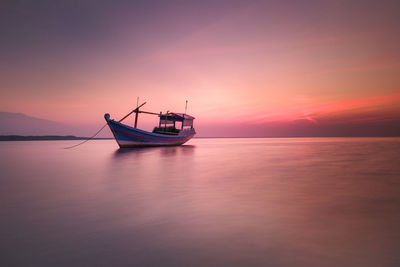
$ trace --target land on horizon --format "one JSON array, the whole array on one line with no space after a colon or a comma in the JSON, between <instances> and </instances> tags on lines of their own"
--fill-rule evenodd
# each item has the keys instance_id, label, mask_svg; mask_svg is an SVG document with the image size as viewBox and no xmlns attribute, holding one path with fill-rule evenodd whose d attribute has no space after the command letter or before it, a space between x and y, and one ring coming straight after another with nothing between
<instances>
[{"instance_id":1,"label":"land on horizon","mask_svg":"<svg viewBox=\"0 0 400 267\"><path fill-rule=\"evenodd\" d=\"M66 136L45 136L47 135L40 136L30 136L8 135L0 136L0 141L50 141L73 140L84 140L88 139L95 140L113 140L113 137L97 138L98 137L92 138L88 137ZM229 139L242 138L283 138L281 139L290 138L396 138L400 137L400 136L286 136L264 137L253 137L249 136L239 137L215 137L209 136L211 137L192 137L195 139L221 139L225 138Z\"/></svg>"},{"instance_id":2,"label":"land on horizon","mask_svg":"<svg viewBox=\"0 0 400 267\"><path fill-rule=\"evenodd\" d=\"M95 138L86 137L82 137L70 135L66 136L53 136L49 135L35 136L31 136L11 135L0 135L0 141L38 141L59 140L85 140L91 138L89 139L96 140L104 140L113 139L111 138L99 138L95 137Z\"/></svg>"}]
</instances>

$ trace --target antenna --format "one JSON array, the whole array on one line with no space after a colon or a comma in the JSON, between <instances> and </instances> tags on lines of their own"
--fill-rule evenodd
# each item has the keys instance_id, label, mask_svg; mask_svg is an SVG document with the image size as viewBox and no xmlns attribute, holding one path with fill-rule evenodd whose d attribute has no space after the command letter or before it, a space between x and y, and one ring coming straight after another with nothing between
<instances>
[{"instance_id":1,"label":"antenna","mask_svg":"<svg viewBox=\"0 0 400 267\"><path fill-rule=\"evenodd\" d=\"M137 107L138 109L139 98L138 96L137 99Z\"/></svg>"},{"instance_id":2,"label":"antenna","mask_svg":"<svg viewBox=\"0 0 400 267\"><path fill-rule=\"evenodd\" d=\"M185 111L184 115L185 113L186 115L187 108L188 100L186 100Z\"/></svg>"}]
</instances>

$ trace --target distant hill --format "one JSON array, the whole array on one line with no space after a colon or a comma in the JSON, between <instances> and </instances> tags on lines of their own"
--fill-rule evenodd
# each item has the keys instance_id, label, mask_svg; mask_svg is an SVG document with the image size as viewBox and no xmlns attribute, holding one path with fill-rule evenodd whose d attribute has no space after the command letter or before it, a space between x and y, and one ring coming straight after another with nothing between
<instances>
[{"instance_id":1,"label":"distant hill","mask_svg":"<svg viewBox=\"0 0 400 267\"><path fill-rule=\"evenodd\" d=\"M0 136L21 136L30 138L33 136L60 136L64 138L67 136L77 136L77 138L84 138L87 136L91 136L105 123L101 116L97 122L89 124L65 124L53 121L35 117L20 113L0 112ZM112 137L111 131L105 128L102 132L97 135L98 138L108 138ZM8 137L3 137L7 139Z\"/></svg>"},{"instance_id":2,"label":"distant hill","mask_svg":"<svg viewBox=\"0 0 400 267\"><path fill-rule=\"evenodd\" d=\"M20 113L0 112L0 135L20 135L27 136L50 135L71 135L71 127L60 123L48 120L33 117Z\"/></svg>"},{"instance_id":3,"label":"distant hill","mask_svg":"<svg viewBox=\"0 0 400 267\"><path fill-rule=\"evenodd\" d=\"M0 141L37 141L56 140L86 140L89 138L87 137L67 136L29 136L9 135L0 135ZM107 139L111 139L109 138L91 138L92 140Z\"/></svg>"},{"instance_id":4,"label":"distant hill","mask_svg":"<svg viewBox=\"0 0 400 267\"><path fill-rule=\"evenodd\" d=\"M50 140L79 140L88 139L84 137L68 136L28 136L10 135L0 135L0 141L31 141Z\"/></svg>"}]
</instances>

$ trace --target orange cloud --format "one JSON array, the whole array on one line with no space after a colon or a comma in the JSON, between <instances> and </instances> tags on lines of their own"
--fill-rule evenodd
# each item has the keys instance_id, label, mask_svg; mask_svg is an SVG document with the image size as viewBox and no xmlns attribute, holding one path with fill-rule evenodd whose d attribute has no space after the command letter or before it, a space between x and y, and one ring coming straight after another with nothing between
<instances>
[{"instance_id":1,"label":"orange cloud","mask_svg":"<svg viewBox=\"0 0 400 267\"><path fill-rule=\"evenodd\" d=\"M389 95L377 96L351 99L339 101L325 102L325 103L310 105L301 105L273 111L274 112L266 112L266 114L255 116L257 117L256 122L263 123L267 122L282 121L307 120L316 123L321 120L334 117L336 118L335 120L340 122L340 118L344 118L348 117L352 114L364 114L362 119L376 120L385 119L396 116L389 111L394 109L396 114L400 109L400 94L391 94Z\"/></svg>"}]
</instances>

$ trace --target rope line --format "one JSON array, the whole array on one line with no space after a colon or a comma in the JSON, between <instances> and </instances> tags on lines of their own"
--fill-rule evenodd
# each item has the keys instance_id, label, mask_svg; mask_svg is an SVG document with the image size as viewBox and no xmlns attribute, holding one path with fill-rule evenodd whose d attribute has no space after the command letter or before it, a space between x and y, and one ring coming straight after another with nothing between
<instances>
[{"instance_id":1,"label":"rope line","mask_svg":"<svg viewBox=\"0 0 400 267\"><path fill-rule=\"evenodd\" d=\"M66 149L70 149L78 146L83 144L92 139L96 136L103 130L106 125L107 127L107 123L99 129L95 134L82 142L75 145L68 147L63 148Z\"/></svg>"}]
</instances>

